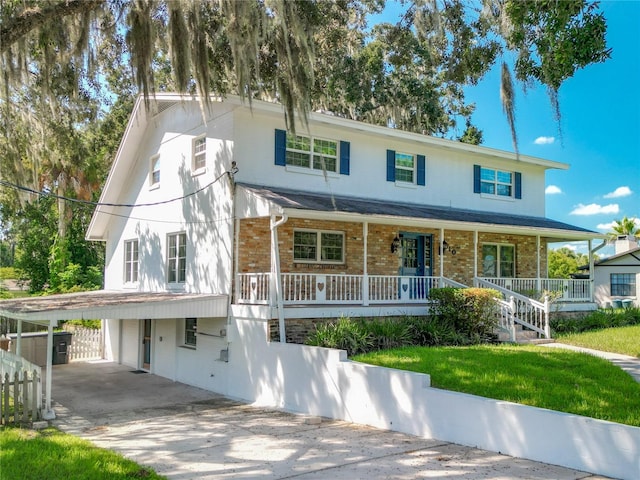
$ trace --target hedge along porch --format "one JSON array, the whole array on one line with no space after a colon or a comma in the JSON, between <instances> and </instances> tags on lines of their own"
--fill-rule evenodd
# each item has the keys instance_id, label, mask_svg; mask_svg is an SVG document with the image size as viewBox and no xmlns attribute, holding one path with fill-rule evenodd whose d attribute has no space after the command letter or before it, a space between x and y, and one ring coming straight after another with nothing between
<instances>
[{"instance_id":1,"label":"hedge along porch","mask_svg":"<svg viewBox=\"0 0 640 480\"><path fill-rule=\"evenodd\" d=\"M420 305L424 314L429 288L446 285L471 286L477 280L491 280L496 288L543 291L557 289L546 276L547 243L571 240L587 241L591 251L591 240L601 235L552 220L511 215L487 214L456 209L446 209L407 204L389 203L252 186L240 185L236 231L236 278L235 303L274 305L281 301L284 306L314 306L316 310L295 309L300 319L331 315L328 309L320 316L317 307L324 306L347 307L377 305L377 315L398 315L400 305L408 313L418 313L408 307ZM590 280L568 281L566 300L576 302L591 302ZM359 315L368 315L363 309ZM281 298L276 296L280 287Z\"/></svg>"}]
</instances>

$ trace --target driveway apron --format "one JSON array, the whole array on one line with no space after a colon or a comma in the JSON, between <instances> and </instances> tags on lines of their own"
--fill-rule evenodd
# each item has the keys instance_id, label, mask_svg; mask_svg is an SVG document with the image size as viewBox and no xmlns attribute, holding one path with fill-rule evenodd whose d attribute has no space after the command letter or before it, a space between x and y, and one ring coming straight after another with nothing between
<instances>
[{"instance_id":1,"label":"driveway apron","mask_svg":"<svg viewBox=\"0 0 640 480\"><path fill-rule=\"evenodd\" d=\"M53 424L62 430L91 441L98 446L116 451L170 479L327 479L404 479L452 477L458 479L590 479L605 478L578 471L522 459L433 439L427 439L324 418L312 417L252 406L213 393L109 362L92 362L53 366L53 400L57 417Z\"/></svg>"}]
</instances>

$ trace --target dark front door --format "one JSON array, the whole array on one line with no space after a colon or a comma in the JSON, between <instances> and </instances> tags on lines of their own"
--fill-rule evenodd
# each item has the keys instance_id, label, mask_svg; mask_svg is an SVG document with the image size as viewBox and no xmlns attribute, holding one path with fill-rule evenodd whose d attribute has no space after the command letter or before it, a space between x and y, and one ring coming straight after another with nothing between
<instances>
[{"instance_id":1,"label":"dark front door","mask_svg":"<svg viewBox=\"0 0 640 480\"><path fill-rule=\"evenodd\" d=\"M401 254L400 276L417 277L421 277L430 276L432 271L432 236L428 235L411 233L401 233ZM412 278L401 282L401 288L405 291L401 292L401 297L405 297L408 293L410 299L426 299L428 295L428 279L424 278Z\"/></svg>"},{"instance_id":2,"label":"dark front door","mask_svg":"<svg viewBox=\"0 0 640 480\"><path fill-rule=\"evenodd\" d=\"M150 318L143 321L143 357L142 368L146 370L150 370L151 358L151 354L152 326Z\"/></svg>"}]
</instances>

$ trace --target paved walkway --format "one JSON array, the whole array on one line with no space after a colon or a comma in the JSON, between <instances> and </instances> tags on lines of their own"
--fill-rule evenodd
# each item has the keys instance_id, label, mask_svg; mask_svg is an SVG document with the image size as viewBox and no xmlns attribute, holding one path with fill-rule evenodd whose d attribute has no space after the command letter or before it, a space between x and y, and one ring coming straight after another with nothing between
<instances>
[{"instance_id":1,"label":"paved walkway","mask_svg":"<svg viewBox=\"0 0 640 480\"><path fill-rule=\"evenodd\" d=\"M556 342L556 343L541 344L541 346L566 349L588 353L608 360L630 374L636 381L640 382L640 358L614 353L600 351Z\"/></svg>"},{"instance_id":2,"label":"paved walkway","mask_svg":"<svg viewBox=\"0 0 640 480\"><path fill-rule=\"evenodd\" d=\"M145 373L134 373L132 369L108 362L53 366L53 391L54 407L58 416L54 423L61 429L92 441L98 446L115 450L173 480L198 479L327 479L404 479L452 477L458 480L493 479L545 479L572 480L605 478L574 470L512 457L433 439L428 439L331 420L290 414L275 410L256 408L209 392Z\"/></svg>"}]
</instances>

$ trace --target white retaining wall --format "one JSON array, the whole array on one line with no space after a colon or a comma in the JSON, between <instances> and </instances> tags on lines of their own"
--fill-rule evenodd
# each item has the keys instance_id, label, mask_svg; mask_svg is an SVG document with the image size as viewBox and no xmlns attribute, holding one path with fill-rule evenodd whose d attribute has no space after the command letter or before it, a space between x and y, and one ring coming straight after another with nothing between
<instances>
[{"instance_id":1,"label":"white retaining wall","mask_svg":"<svg viewBox=\"0 0 640 480\"><path fill-rule=\"evenodd\" d=\"M225 394L257 404L306 414L323 416L470 446L622 479L640 479L640 428L475 396L431 388L429 376L351 362L343 351L298 345L267 342L267 322L236 319L229 332L229 376Z\"/></svg>"}]
</instances>

